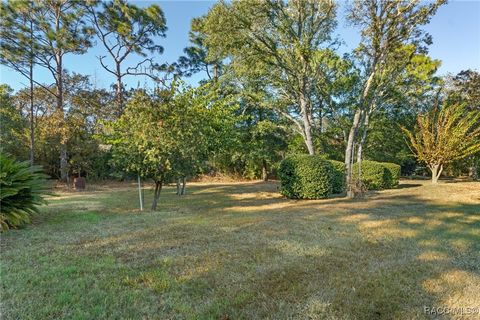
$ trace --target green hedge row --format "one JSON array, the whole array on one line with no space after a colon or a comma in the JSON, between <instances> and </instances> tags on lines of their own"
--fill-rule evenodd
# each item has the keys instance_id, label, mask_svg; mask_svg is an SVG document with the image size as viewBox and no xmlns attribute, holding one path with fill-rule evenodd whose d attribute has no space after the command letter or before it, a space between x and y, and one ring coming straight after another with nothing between
<instances>
[{"instance_id":1,"label":"green hedge row","mask_svg":"<svg viewBox=\"0 0 480 320\"><path fill-rule=\"evenodd\" d=\"M398 186L400 173L400 166L396 164L392 163L387 163L365 160L361 164L361 174L362 182L364 183L368 190L376 190L392 188ZM353 172L353 178L358 180L359 168L358 163L355 163L352 168Z\"/></svg>"},{"instance_id":2,"label":"green hedge row","mask_svg":"<svg viewBox=\"0 0 480 320\"><path fill-rule=\"evenodd\" d=\"M281 193L288 198L299 199L316 199L325 198L332 194L340 194L345 192L345 163L333 160L328 160L323 156L317 155L313 156L309 155L296 155L287 158L281 162L278 173L281 183ZM400 174L400 166L392 163L386 163L364 160L362 163L362 179L368 190L377 190L397 187ZM358 178L358 164L354 164L352 169L354 179Z\"/></svg>"},{"instance_id":3,"label":"green hedge row","mask_svg":"<svg viewBox=\"0 0 480 320\"><path fill-rule=\"evenodd\" d=\"M320 156L300 155L296 155L287 158L281 162L279 170L279 176L281 183L281 193L288 198L299 199L316 199L325 198L332 194L333 189L334 171L333 165L327 160Z\"/></svg>"}]
</instances>

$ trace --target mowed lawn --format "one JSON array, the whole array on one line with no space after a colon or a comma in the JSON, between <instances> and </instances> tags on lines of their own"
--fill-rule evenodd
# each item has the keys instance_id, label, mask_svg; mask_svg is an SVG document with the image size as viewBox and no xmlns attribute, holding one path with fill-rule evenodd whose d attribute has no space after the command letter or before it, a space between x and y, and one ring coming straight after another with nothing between
<instances>
[{"instance_id":1,"label":"mowed lawn","mask_svg":"<svg viewBox=\"0 0 480 320\"><path fill-rule=\"evenodd\" d=\"M480 307L480 183L468 182L430 184L424 181L403 181L398 189L371 193L365 199L349 200L338 198L314 201L284 200L277 191L277 183L189 184L187 196L177 197L172 186L164 190L158 212L139 212L135 185L98 187L96 191L64 193L50 199L48 205L29 227L3 233L1 244L1 297L2 319L332 319L420 319L432 317L424 313L424 307ZM146 197L148 202L153 192L149 189Z\"/></svg>"}]
</instances>

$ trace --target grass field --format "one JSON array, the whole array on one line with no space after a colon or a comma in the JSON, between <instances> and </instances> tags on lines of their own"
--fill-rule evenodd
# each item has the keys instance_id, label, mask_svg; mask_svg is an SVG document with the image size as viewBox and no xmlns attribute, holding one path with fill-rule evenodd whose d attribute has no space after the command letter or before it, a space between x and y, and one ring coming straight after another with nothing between
<instances>
[{"instance_id":1,"label":"grass field","mask_svg":"<svg viewBox=\"0 0 480 320\"><path fill-rule=\"evenodd\" d=\"M162 193L159 212L138 212L135 185L106 186L80 193L62 193L50 199L48 205L29 227L3 233L1 244L1 285L2 319L326 319L430 319L423 307L480 307L480 183L471 182L430 184L423 181L403 181L398 189L371 193L365 199L349 200L340 198L314 201L287 200L278 195L276 183L193 184L185 197L175 197L173 187ZM462 318L478 319L480 314ZM152 197L149 189L146 200ZM451 314L445 318L456 318Z\"/></svg>"}]
</instances>

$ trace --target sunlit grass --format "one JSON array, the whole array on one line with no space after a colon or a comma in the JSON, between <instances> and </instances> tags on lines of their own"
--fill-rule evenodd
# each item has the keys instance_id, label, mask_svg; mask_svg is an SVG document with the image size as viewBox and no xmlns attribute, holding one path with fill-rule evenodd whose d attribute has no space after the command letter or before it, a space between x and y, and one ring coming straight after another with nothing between
<instances>
[{"instance_id":1,"label":"sunlit grass","mask_svg":"<svg viewBox=\"0 0 480 320\"><path fill-rule=\"evenodd\" d=\"M331 199L312 201L287 200L278 195L276 183L194 184L185 197L176 197L173 188L166 188L157 212L139 212L135 185L102 186L83 193L64 193L52 198L31 226L2 235L1 275L2 319L101 319L243 319L265 318L270 319L298 318L304 319L393 319L429 318L423 312L423 306L474 307L480 304L480 183L442 183L434 187L424 182L406 181L398 189L372 193L362 200ZM150 201L152 195L149 189L145 200Z\"/></svg>"}]
</instances>

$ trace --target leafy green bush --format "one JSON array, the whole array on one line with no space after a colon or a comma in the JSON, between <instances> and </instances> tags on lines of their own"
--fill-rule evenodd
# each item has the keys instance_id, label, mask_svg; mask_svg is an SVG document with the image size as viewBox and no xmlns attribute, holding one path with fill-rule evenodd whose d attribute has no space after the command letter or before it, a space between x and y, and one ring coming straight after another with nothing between
<instances>
[{"instance_id":1,"label":"leafy green bush","mask_svg":"<svg viewBox=\"0 0 480 320\"><path fill-rule=\"evenodd\" d=\"M41 167L38 166L30 167L28 162L18 162L4 155L0 155L0 205L1 209L0 218L0 226L3 231L12 228L16 228L26 223L30 222L31 215L37 212L37 206L45 203L42 196L46 194L45 183L46 176L42 173Z\"/></svg>"},{"instance_id":2,"label":"leafy green bush","mask_svg":"<svg viewBox=\"0 0 480 320\"><path fill-rule=\"evenodd\" d=\"M334 171L333 179L332 184L332 192L335 194L339 194L344 192L345 190L345 182L346 178L345 173L345 164L342 162L334 160L329 160L329 162L333 165Z\"/></svg>"},{"instance_id":3,"label":"leafy green bush","mask_svg":"<svg viewBox=\"0 0 480 320\"><path fill-rule=\"evenodd\" d=\"M385 188L386 185L388 185L391 178L390 172L388 171L382 163L368 160L363 160L361 168L361 179L364 184L368 190L379 190ZM358 163L354 163L352 170L353 178L358 180L359 168Z\"/></svg>"},{"instance_id":4,"label":"leafy green bush","mask_svg":"<svg viewBox=\"0 0 480 320\"><path fill-rule=\"evenodd\" d=\"M281 183L281 193L289 198L300 199L315 199L326 198L332 193L334 176L334 167L329 161L320 156L302 155L296 155L283 160L279 169L279 176Z\"/></svg>"},{"instance_id":5,"label":"leafy green bush","mask_svg":"<svg viewBox=\"0 0 480 320\"><path fill-rule=\"evenodd\" d=\"M389 175L390 179L389 181L384 183L384 188L395 188L399 183L399 179L401 170L401 166L397 164L393 163L383 162L382 165L388 170L390 174Z\"/></svg>"},{"instance_id":6,"label":"leafy green bush","mask_svg":"<svg viewBox=\"0 0 480 320\"><path fill-rule=\"evenodd\" d=\"M393 188L398 186L401 167L399 165L392 163L380 162L365 160L362 163L362 168L361 173L362 177L362 181L369 190L375 190ZM353 175L354 179L358 179L358 163L353 164Z\"/></svg>"}]
</instances>

